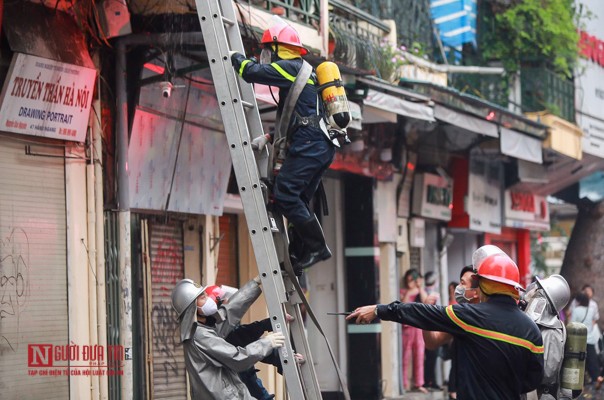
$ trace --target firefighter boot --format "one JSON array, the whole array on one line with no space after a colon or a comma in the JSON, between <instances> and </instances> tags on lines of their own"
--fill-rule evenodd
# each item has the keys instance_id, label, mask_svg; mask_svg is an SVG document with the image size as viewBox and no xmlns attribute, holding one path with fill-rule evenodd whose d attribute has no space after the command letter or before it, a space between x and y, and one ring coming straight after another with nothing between
<instances>
[{"instance_id":1,"label":"firefighter boot","mask_svg":"<svg viewBox=\"0 0 604 400\"><path fill-rule=\"evenodd\" d=\"M318 262L325 260L331 257L331 252L326 244L322 229L315 215L309 219L299 224L294 225L298 235L303 239L305 252L301 257L298 263L296 264L295 269L299 271L306 268L310 267Z\"/></svg>"}]
</instances>

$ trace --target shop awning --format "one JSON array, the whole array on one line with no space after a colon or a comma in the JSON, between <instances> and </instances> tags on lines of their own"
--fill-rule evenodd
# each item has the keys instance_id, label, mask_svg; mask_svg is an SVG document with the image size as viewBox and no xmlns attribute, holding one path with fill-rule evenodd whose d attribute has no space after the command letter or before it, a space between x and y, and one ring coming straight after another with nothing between
<instances>
[{"instance_id":1,"label":"shop awning","mask_svg":"<svg viewBox=\"0 0 604 400\"><path fill-rule=\"evenodd\" d=\"M351 116L351 121L347 128L349 128L358 130L362 130L362 113L360 105L357 104L349 101L349 105Z\"/></svg>"},{"instance_id":2,"label":"shop awning","mask_svg":"<svg viewBox=\"0 0 604 400\"><path fill-rule=\"evenodd\" d=\"M377 78L371 77L362 78L364 77L358 77L356 81L365 85L369 86L370 88L377 89L381 91L388 92L399 97L411 100L418 102L423 102L427 103L432 100L428 97L400 86L391 84L386 81Z\"/></svg>"},{"instance_id":3,"label":"shop awning","mask_svg":"<svg viewBox=\"0 0 604 400\"><path fill-rule=\"evenodd\" d=\"M436 119L472 132L497 138L499 137L497 125L486 120L478 118L462 112L457 111L451 108L436 104L434 108L434 115Z\"/></svg>"},{"instance_id":4,"label":"shop awning","mask_svg":"<svg viewBox=\"0 0 604 400\"><path fill-rule=\"evenodd\" d=\"M500 129L500 149L503 154L511 156L520 159L540 164L543 162L542 151L542 144L541 140L514 130L502 127Z\"/></svg>"},{"instance_id":5,"label":"shop awning","mask_svg":"<svg viewBox=\"0 0 604 400\"><path fill-rule=\"evenodd\" d=\"M430 98L435 103L466 115L470 115L482 121L495 123L517 132L521 132L534 138L545 139L547 134L547 128L545 125L532 120L521 114L514 113L499 105L478 97L465 93L460 92L454 88L441 86L428 82L418 81L403 79L400 84Z\"/></svg>"},{"instance_id":6,"label":"shop awning","mask_svg":"<svg viewBox=\"0 0 604 400\"><path fill-rule=\"evenodd\" d=\"M582 159L582 139L583 135L581 129L576 125L552 114L544 112L538 113L527 113L526 116L533 120L544 124L548 126L548 135L543 144L543 148L549 148L559 153L578 160Z\"/></svg>"},{"instance_id":7,"label":"shop awning","mask_svg":"<svg viewBox=\"0 0 604 400\"><path fill-rule=\"evenodd\" d=\"M369 89L366 97L364 100L363 119L363 123L396 122L398 115L431 122L434 121L434 112L431 106L421 103L416 103L375 90Z\"/></svg>"}]
</instances>

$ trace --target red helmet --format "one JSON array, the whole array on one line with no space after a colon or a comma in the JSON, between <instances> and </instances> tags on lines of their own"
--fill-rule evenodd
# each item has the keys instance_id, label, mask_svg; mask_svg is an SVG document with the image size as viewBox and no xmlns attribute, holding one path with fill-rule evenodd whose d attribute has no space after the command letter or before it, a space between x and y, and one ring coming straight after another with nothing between
<instances>
[{"instance_id":1,"label":"red helmet","mask_svg":"<svg viewBox=\"0 0 604 400\"><path fill-rule=\"evenodd\" d=\"M294 28L286 23L283 22L275 24L265 31L262 36L261 43L265 44L280 43L298 47L301 55L306 55L309 51L303 47L298 34Z\"/></svg>"},{"instance_id":2,"label":"red helmet","mask_svg":"<svg viewBox=\"0 0 604 400\"><path fill-rule=\"evenodd\" d=\"M213 285L211 286L206 287L205 292L207 296L213 299L216 304L224 300L224 292L220 286Z\"/></svg>"},{"instance_id":3,"label":"red helmet","mask_svg":"<svg viewBox=\"0 0 604 400\"><path fill-rule=\"evenodd\" d=\"M521 288L519 282L519 270L517 266L511 258L504 254L500 253L491 255L485 258L478 267L477 274L480 277L515 287L516 288Z\"/></svg>"}]
</instances>

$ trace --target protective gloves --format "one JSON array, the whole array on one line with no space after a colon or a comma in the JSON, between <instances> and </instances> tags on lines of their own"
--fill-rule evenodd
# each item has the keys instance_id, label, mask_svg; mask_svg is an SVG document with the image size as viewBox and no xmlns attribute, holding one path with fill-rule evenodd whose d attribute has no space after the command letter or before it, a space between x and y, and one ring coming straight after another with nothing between
<instances>
[{"instance_id":1,"label":"protective gloves","mask_svg":"<svg viewBox=\"0 0 604 400\"><path fill-rule=\"evenodd\" d=\"M262 151L271 138L269 134L265 134L260 136L259 136L252 140L251 145L252 149L255 150Z\"/></svg>"},{"instance_id":2,"label":"protective gloves","mask_svg":"<svg viewBox=\"0 0 604 400\"><path fill-rule=\"evenodd\" d=\"M264 338L269 340L269 341L273 349L282 347L285 343L285 339L284 335L280 332L274 332L267 334Z\"/></svg>"},{"instance_id":3,"label":"protective gloves","mask_svg":"<svg viewBox=\"0 0 604 400\"><path fill-rule=\"evenodd\" d=\"M242 54L238 52L234 51L229 51L229 55L231 60L232 65L235 67L238 65L240 65L242 61L246 59L246 57Z\"/></svg>"}]
</instances>

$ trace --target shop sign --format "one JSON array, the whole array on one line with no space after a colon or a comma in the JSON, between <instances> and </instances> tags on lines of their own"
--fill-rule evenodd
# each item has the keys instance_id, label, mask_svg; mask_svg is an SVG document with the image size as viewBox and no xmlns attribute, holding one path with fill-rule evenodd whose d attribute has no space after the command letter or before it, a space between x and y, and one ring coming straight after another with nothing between
<instances>
[{"instance_id":1,"label":"shop sign","mask_svg":"<svg viewBox=\"0 0 604 400\"><path fill-rule=\"evenodd\" d=\"M409 228L409 241L411 247L422 248L425 246L425 220L418 218L412 218L409 223L410 227Z\"/></svg>"},{"instance_id":2,"label":"shop sign","mask_svg":"<svg viewBox=\"0 0 604 400\"><path fill-rule=\"evenodd\" d=\"M414 181L413 204L413 213L422 217L446 221L451 220L452 198L452 185L444 178L438 175L424 173L416 174Z\"/></svg>"},{"instance_id":3,"label":"shop sign","mask_svg":"<svg viewBox=\"0 0 604 400\"><path fill-rule=\"evenodd\" d=\"M469 229L482 232L501 234L501 186L502 168L500 163L494 162L483 161L472 159L470 163L469 174L468 191L467 212L469 216Z\"/></svg>"},{"instance_id":4,"label":"shop sign","mask_svg":"<svg viewBox=\"0 0 604 400\"><path fill-rule=\"evenodd\" d=\"M581 55L603 67L604 67L604 41L583 31L580 31L580 40L579 44L580 50Z\"/></svg>"},{"instance_id":5,"label":"shop sign","mask_svg":"<svg viewBox=\"0 0 604 400\"><path fill-rule=\"evenodd\" d=\"M505 222L505 226L533 230L550 230L549 207L546 198L542 196L535 195L531 193L510 190L506 190L504 195L505 201L505 209L504 214Z\"/></svg>"},{"instance_id":6,"label":"shop sign","mask_svg":"<svg viewBox=\"0 0 604 400\"><path fill-rule=\"evenodd\" d=\"M82 142L85 140L96 75L96 70L20 53L15 53L0 98L0 130L15 133Z\"/></svg>"}]
</instances>

